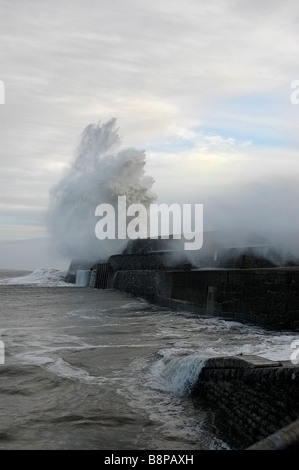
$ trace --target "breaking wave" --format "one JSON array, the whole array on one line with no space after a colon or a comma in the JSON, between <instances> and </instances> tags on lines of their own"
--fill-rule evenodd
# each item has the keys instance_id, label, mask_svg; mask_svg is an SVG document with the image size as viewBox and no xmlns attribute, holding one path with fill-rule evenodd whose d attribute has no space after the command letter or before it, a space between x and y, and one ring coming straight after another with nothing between
<instances>
[{"instance_id":1,"label":"breaking wave","mask_svg":"<svg viewBox=\"0 0 299 470\"><path fill-rule=\"evenodd\" d=\"M40 268L35 270L31 273L27 275L4 279L0 280L0 285L22 285L26 286L33 285L44 287L73 287L73 284L69 284L64 281L65 272L59 270L53 269L48 269Z\"/></svg>"},{"instance_id":2,"label":"breaking wave","mask_svg":"<svg viewBox=\"0 0 299 470\"><path fill-rule=\"evenodd\" d=\"M65 175L61 180L52 190L50 196L49 226L56 248L67 257L89 260L104 260L111 254L118 252L125 244L125 240L98 240L95 235L95 225L98 220L95 216L95 209L99 204L106 203L116 208L119 196L126 196L127 204L139 203L147 207L156 198L151 189L154 182L152 177L145 175L146 156L144 151L131 148L121 148L121 142L116 125L116 118L104 123L90 124L83 130L81 141L75 155L75 159Z\"/></svg>"},{"instance_id":3,"label":"breaking wave","mask_svg":"<svg viewBox=\"0 0 299 470\"><path fill-rule=\"evenodd\" d=\"M186 353L186 350L169 349L159 351L159 358L151 367L148 380L147 385L153 389L165 392L171 393L172 395L179 396L189 395L192 391L194 386L205 363L207 358L195 353L190 354Z\"/></svg>"}]
</instances>

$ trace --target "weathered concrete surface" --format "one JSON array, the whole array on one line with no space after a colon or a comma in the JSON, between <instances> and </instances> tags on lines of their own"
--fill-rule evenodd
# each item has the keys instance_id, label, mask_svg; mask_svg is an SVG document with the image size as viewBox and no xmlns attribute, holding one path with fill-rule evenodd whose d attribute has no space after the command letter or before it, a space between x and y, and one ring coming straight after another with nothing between
<instances>
[{"instance_id":1,"label":"weathered concrete surface","mask_svg":"<svg viewBox=\"0 0 299 470\"><path fill-rule=\"evenodd\" d=\"M138 297L142 297L151 302L158 303L157 286L158 281L157 279L158 275L158 271L141 271L143 270L137 271L133 270L129 271L122 270L124 271L117 271L114 276L114 280L111 287L131 294Z\"/></svg>"},{"instance_id":2,"label":"weathered concrete surface","mask_svg":"<svg viewBox=\"0 0 299 470\"><path fill-rule=\"evenodd\" d=\"M130 254L123 254L113 255L109 257L108 262L114 271L119 271L123 270L127 271L132 270L156 270L179 269L190 270L192 266L190 262L183 251L159 251L155 252L145 252Z\"/></svg>"},{"instance_id":3,"label":"weathered concrete surface","mask_svg":"<svg viewBox=\"0 0 299 470\"><path fill-rule=\"evenodd\" d=\"M299 329L299 268L271 268L270 269L196 270L187 271L177 270L162 271L158 270L121 270L116 272L113 287L146 299L153 302L173 308L181 308L211 316L220 316L238 321L244 321L280 329Z\"/></svg>"},{"instance_id":4,"label":"weathered concrete surface","mask_svg":"<svg viewBox=\"0 0 299 470\"><path fill-rule=\"evenodd\" d=\"M273 362L256 356L238 356L232 357L211 358L206 363L199 376L192 395L203 404L213 411L215 425L219 435L235 449L244 449L256 443L295 421L299 418L299 368L287 361L279 362Z\"/></svg>"},{"instance_id":5,"label":"weathered concrete surface","mask_svg":"<svg viewBox=\"0 0 299 470\"><path fill-rule=\"evenodd\" d=\"M212 296L213 303L212 313L236 319L244 319L251 322L279 328L297 328L299 321L299 269L277 269L268 269L194 271L187 273L173 273L172 280L172 298L188 301L198 306L204 307L209 302L208 293Z\"/></svg>"}]
</instances>

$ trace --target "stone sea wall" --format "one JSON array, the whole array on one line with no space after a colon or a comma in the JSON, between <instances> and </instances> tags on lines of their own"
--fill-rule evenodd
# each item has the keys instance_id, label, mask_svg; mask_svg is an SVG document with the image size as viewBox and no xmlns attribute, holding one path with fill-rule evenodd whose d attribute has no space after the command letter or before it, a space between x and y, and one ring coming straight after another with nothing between
<instances>
[{"instance_id":1,"label":"stone sea wall","mask_svg":"<svg viewBox=\"0 0 299 470\"><path fill-rule=\"evenodd\" d=\"M235 269L216 268L192 270L184 258L177 258L174 267L169 264L173 262L173 257L165 252L143 253L112 256L108 263L100 263L92 265L76 262L71 264L67 278L74 280L78 269L91 269L90 287L103 288L114 288L157 304L179 310L187 310L206 316L217 316L238 321L243 321L280 330L299 330L299 267ZM275 362L254 356L236 356L209 359L202 370L193 391L194 402L206 407L211 417L211 432L216 433L235 449L291 449L299 447L299 368L286 361Z\"/></svg>"},{"instance_id":2,"label":"stone sea wall","mask_svg":"<svg viewBox=\"0 0 299 470\"><path fill-rule=\"evenodd\" d=\"M225 269L191 270L187 271L179 270L128 270L122 269L113 273L114 278L113 287L162 305L167 305L174 308L182 308L212 316L220 316L238 321L244 321L280 329L299 329L299 268L265 268L263 269Z\"/></svg>"},{"instance_id":3,"label":"stone sea wall","mask_svg":"<svg viewBox=\"0 0 299 470\"><path fill-rule=\"evenodd\" d=\"M256 356L236 356L209 359L202 370L192 395L199 401L200 406L205 405L213 412L213 431L217 430L219 437L223 438L234 449L244 449L264 439L297 420L299 416L299 368L287 361L283 362L275 362ZM289 440L293 446L298 446L299 440L297 434L295 439ZM265 441L259 448L266 448L267 444ZM289 436L287 431L284 436Z\"/></svg>"}]
</instances>

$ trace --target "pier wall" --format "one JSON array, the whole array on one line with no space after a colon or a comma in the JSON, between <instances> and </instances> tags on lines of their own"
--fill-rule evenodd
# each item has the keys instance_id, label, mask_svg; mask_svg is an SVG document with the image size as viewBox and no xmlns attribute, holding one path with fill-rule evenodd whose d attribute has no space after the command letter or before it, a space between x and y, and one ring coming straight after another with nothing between
<instances>
[{"instance_id":1,"label":"pier wall","mask_svg":"<svg viewBox=\"0 0 299 470\"><path fill-rule=\"evenodd\" d=\"M111 262L95 264L91 266L75 263L69 269L68 276L73 279L78 269L92 269L90 287L101 288L114 288L156 304L180 311L188 311L211 317L218 317L260 325L280 330L299 330L299 267L237 269L233 268L191 269L182 257L175 268L168 266L168 254L146 253L136 255L132 254L112 256ZM255 356L213 357L208 359L199 376L193 391L194 404L198 403L209 411L211 432L216 433L234 449L299 449L299 368L288 361L275 362Z\"/></svg>"},{"instance_id":2,"label":"pier wall","mask_svg":"<svg viewBox=\"0 0 299 470\"><path fill-rule=\"evenodd\" d=\"M201 407L203 404L213 412L213 430L217 429L218 435L226 441L232 448L243 449L251 446L262 449L269 447L269 439L258 445L254 446L257 442L262 441L282 428L288 427L284 433L284 442L280 439L279 445L284 444L285 449L288 445L299 448L299 440L298 425L296 426L297 432L294 439L294 426L289 426L299 418L299 367L292 365L290 361L275 362L256 356L236 356L230 357L209 358L199 376L193 392L194 399L198 400ZM274 449L274 443L270 440Z\"/></svg>"},{"instance_id":3,"label":"pier wall","mask_svg":"<svg viewBox=\"0 0 299 470\"><path fill-rule=\"evenodd\" d=\"M211 316L220 316L238 321L244 321L280 329L299 329L299 269L293 268L266 268L262 269L224 269L189 271L174 270L170 271L148 270L121 270L113 273L114 279L112 287L146 299L159 304L179 309L183 308Z\"/></svg>"}]
</instances>

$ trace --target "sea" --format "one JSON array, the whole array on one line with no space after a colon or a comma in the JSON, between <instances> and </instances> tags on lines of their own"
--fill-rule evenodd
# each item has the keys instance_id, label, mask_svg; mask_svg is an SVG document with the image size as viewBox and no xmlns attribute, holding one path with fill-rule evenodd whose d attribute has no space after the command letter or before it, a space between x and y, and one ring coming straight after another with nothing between
<instances>
[{"instance_id":1,"label":"sea","mask_svg":"<svg viewBox=\"0 0 299 470\"><path fill-rule=\"evenodd\" d=\"M209 413L192 396L191 391L207 358L217 356L242 354L254 354L274 360L289 360L292 351L291 342L298 338L294 332L286 331L278 332L215 317L209 318L185 311L172 311L112 289L101 290L64 283L64 272L53 269L39 269L32 272L0 270L0 339L4 347L3 360L0 364L0 450L162 450L166 451L229 450L229 445L218 437L209 424Z\"/></svg>"}]
</instances>

